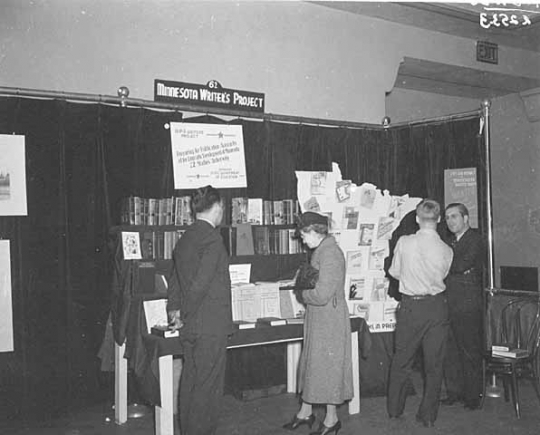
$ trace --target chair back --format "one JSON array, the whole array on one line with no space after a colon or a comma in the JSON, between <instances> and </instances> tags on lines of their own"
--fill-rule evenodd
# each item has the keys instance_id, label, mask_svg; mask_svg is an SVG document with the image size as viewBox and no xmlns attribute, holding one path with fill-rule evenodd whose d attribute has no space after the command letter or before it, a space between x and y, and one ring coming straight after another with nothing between
<instances>
[{"instance_id":1,"label":"chair back","mask_svg":"<svg viewBox=\"0 0 540 435\"><path fill-rule=\"evenodd\" d=\"M540 302L537 298L533 299L528 298L524 299L514 299L508 302L501 312L501 335L500 339L502 343L507 343L514 347L528 350L531 355L536 353L540 342Z\"/></svg>"}]
</instances>

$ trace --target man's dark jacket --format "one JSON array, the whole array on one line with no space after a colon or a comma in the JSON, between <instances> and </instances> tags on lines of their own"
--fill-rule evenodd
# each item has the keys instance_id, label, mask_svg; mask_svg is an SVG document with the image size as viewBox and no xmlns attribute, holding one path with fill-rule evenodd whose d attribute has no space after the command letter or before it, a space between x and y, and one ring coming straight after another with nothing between
<instances>
[{"instance_id":1,"label":"man's dark jacket","mask_svg":"<svg viewBox=\"0 0 540 435\"><path fill-rule=\"evenodd\" d=\"M175 247L173 255L173 271L169 281L168 298L168 310L180 310L184 326L181 330L181 335L197 336L204 335L226 335L232 332L231 286L229 271L229 259L219 231L207 222L202 220L196 220L181 237Z\"/></svg>"}]
</instances>

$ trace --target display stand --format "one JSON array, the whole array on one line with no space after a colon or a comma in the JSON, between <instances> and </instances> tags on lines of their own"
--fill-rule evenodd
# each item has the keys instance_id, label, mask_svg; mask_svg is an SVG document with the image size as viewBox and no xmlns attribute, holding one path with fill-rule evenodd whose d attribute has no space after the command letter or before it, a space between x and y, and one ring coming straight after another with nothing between
<instances>
[{"instance_id":1,"label":"display stand","mask_svg":"<svg viewBox=\"0 0 540 435\"><path fill-rule=\"evenodd\" d=\"M297 393L297 371L303 337L303 325L285 325L266 328L258 328L251 330L238 330L229 339L228 349L263 346L281 343L287 343L287 393ZM173 395L173 355L181 354L181 348L180 341L175 338L161 338L152 336L146 338L161 347L160 352L168 352L158 356L158 362L160 394L160 404L155 406L156 435L173 435L174 420ZM127 361L124 357L124 345L120 346L115 343L115 395L115 420L118 425L127 422ZM348 405L350 415L360 413L359 339L359 331L367 329L364 319L359 318L351 318L352 367L353 371L353 398Z\"/></svg>"}]
</instances>

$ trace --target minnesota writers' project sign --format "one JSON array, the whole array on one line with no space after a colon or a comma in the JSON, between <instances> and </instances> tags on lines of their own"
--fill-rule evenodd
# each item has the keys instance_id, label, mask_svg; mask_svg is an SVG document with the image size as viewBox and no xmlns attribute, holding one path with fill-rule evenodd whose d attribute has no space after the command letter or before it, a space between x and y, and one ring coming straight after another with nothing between
<instances>
[{"instance_id":1,"label":"minnesota writers' project sign","mask_svg":"<svg viewBox=\"0 0 540 435\"><path fill-rule=\"evenodd\" d=\"M478 210L477 187L477 177L476 168L462 168L460 169L446 169L444 172L444 190L445 206L454 203L462 203L469 209L469 223L471 227L478 228Z\"/></svg>"},{"instance_id":2,"label":"minnesota writers' project sign","mask_svg":"<svg viewBox=\"0 0 540 435\"><path fill-rule=\"evenodd\" d=\"M246 91L223 88L220 83L214 80L210 81L205 85L189 83L169 81L156 79L154 82L154 100L172 103L182 103L205 108L211 107L218 108L228 108L237 111L264 113L264 94Z\"/></svg>"},{"instance_id":3,"label":"minnesota writers' project sign","mask_svg":"<svg viewBox=\"0 0 540 435\"><path fill-rule=\"evenodd\" d=\"M188 123L170 123L174 184L175 189L190 189L210 185L216 188L240 188L247 187L247 183L242 126L236 125L223 125Z\"/></svg>"}]
</instances>

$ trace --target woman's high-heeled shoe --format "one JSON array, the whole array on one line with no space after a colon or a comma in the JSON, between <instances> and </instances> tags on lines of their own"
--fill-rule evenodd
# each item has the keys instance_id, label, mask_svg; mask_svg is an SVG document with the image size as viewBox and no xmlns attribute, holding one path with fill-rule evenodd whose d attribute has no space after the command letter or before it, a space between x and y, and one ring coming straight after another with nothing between
<instances>
[{"instance_id":1,"label":"woman's high-heeled shoe","mask_svg":"<svg viewBox=\"0 0 540 435\"><path fill-rule=\"evenodd\" d=\"M315 421L315 416L316 415L312 414L309 417L305 418L298 418L297 414L293 417L292 421L283 425L283 428L289 430L296 430L299 426L304 425L308 425L310 429L311 429Z\"/></svg>"},{"instance_id":2,"label":"woman's high-heeled shoe","mask_svg":"<svg viewBox=\"0 0 540 435\"><path fill-rule=\"evenodd\" d=\"M318 430L310 433L310 435L329 435L333 433L337 435L342 426L340 421L338 420L333 426L329 427L325 426L324 423L321 423Z\"/></svg>"}]
</instances>

